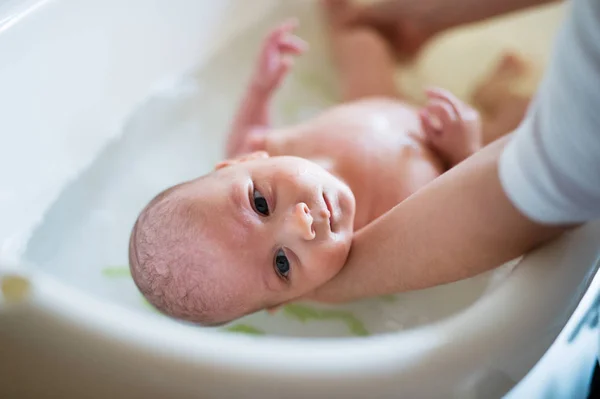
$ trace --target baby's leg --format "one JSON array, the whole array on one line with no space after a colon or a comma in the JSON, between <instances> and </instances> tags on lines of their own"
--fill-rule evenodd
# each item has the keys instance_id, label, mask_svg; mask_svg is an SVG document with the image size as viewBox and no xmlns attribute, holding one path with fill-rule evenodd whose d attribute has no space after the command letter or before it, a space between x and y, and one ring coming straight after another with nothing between
<instances>
[{"instance_id":1,"label":"baby's leg","mask_svg":"<svg viewBox=\"0 0 600 399\"><path fill-rule=\"evenodd\" d=\"M375 30L364 27L352 27L347 24L348 17L356 10L348 0L321 0L328 27L330 44L334 62L338 70L340 77L342 97L344 101L350 101L368 97L384 96L389 97L399 97L399 92L394 81L394 59L387 42Z\"/></svg>"},{"instance_id":2,"label":"baby's leg","mask_svg":"<svg viewBox=\"0 0 600 399\"><path fill-rule=\"evenodd\" d=\"M506 53L492 73L483 80L476 88L472 96L472 103L481 110L483 119L483 143L487 144L513 131L520 123L525 115L531 99L530 95L526 94L517 86L531 79L533 72L532 65L526 60L513 53Z\"/></svg>"}]
</instances>

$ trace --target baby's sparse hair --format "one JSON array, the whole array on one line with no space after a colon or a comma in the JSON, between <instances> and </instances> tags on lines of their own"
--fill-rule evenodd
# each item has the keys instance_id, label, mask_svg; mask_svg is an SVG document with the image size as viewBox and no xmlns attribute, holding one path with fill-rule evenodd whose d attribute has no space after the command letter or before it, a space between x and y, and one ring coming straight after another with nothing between
<instances>
[{"instance_id":1,"label":"baby's sparse hair","mask_svg":"<svg viewBox=\"0 0 600 399\"><path fill-rule=\"evenodd\" d=\"M235 302L235 297L219 279L211 266L216 260L212 249L218 242L210 242L210 231L205 231L204 221L208 210L203 209L201 201L196 200L202 196L202 179L209 177L205 176L198 179L169 188L158 195L146 206L139 216L133 228L130 239L129 252L130 268L135 284L150 303L165 314L204 325L219 325L230 321L232 314L239 313L241 304Z\"/></svg>"}]
</instances>

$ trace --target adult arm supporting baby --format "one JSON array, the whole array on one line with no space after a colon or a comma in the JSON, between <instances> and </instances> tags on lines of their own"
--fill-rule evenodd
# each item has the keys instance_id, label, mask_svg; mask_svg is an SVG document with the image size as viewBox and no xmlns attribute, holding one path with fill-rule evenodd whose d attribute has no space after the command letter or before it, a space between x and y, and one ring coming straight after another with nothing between
<instances>
[{"instance_id":1,"label":"adult arm supporting baby","mask_svg":"<svg viewBox=\"0 0 600 399\"><path fill-rule=\"evenodd\" d=\"M498 160L509 138L505 137L493 143L440 177L375 221L356 233L347 263L336 277L318 290L311 298L327 302L341 302L362 298L424 288L463 279L493 268L529 250L562 232L564 228L547 226L533 222L516 209L503 191L498 175Z\"/></svg>"},{"instance_id":2,"label":"adult arm supporting baby","mask_svg":"<svg viewBox=\"0 0 600 399\"><path fill-rule=\"evenodd\" d=\"M469 277L493 268L553 238L573 225L600 217L600 117L597 112L600 95L600 3L594 0L574 0L571 11L557 38L553 56L537 96L525 120L513 135L493 143L442 176L357 233L346 266L334 279L319 289L311 298L334 302L428 287Z\"/></svg>"},{"instance_id":3,"label":"adult arm supporting baby","mask_svg":"<svg viewBox=\"0 0 600 399\"><path fill-rule=\"evenodd\" d=\"M354 20L358 24L364 24L376 28L390 41L397 52L404 55L411 55L417 52L425 42L437 34L451 28L465 24L480 21L511 12L556 1L558 0L384 0L367 5L356 15Z\"/></svg>"}]
</instances>

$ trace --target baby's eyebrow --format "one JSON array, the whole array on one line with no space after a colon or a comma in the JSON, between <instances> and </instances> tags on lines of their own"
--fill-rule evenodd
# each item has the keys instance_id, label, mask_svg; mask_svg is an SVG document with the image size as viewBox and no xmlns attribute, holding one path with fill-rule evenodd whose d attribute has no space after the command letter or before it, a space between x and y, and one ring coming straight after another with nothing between
<instances>
[{"instance_id":1,"label":"baby's eyebrow","mask_svg":"<svg viewBox=\"0 0 600 399\"><path fill-rule=\"evenodd\" d=\"M234 184L231 188L229 195L230 201L233 205L233 210L232 208L233 215L238 221L242 229L243 229L249 234L251 230L251 225L250 221L248 217L249 206L247 202L245 186L244 184Z\"/></svg>"},{"instance_id":2,"label":"baby's eyebrow","mask_svg":"<svg viewBox=\"0 0 600 399\"><path fill-rule=\"evenodd\" d=\"M236 184L231 186L230 195L230 199L237 208L240 208L244 206L243 203L243 189L242 185L238 184Z\"/></svg>"}]
</instances>

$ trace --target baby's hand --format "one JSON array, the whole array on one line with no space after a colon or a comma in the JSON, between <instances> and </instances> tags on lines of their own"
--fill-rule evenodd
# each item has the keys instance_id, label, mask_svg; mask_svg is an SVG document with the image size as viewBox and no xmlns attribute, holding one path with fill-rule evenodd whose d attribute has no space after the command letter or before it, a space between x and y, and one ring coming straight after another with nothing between
<instances>
[{"instance_id":1,"label":"baby's hand","mask_svg":"<svg viewBox=\"0 0 600 399\"><path fill-rule=\"evenodd\" d=\"M477 111L457 98L451 93L446 90L437 88L427 89L428 103L419 113L423 129L431 145L444 159L451 168L471 155L482 147L481 121Z\"/></svg>"},{"instance_id":2,"label":"baby's hand","mask_svg":"<svg viewBox=\"0 0 600 399\"><path fill-rule=\"evenodd\" d=\"M297 56L303 54L308 47L307 43L297 36L292 33L298 26L297 20L292 19L283 23L271 31L264 41L253 80L253 84L262 90L269 92L274 91L281 83L293 64L293 56Z\"/></svg>"}]
</instances>

